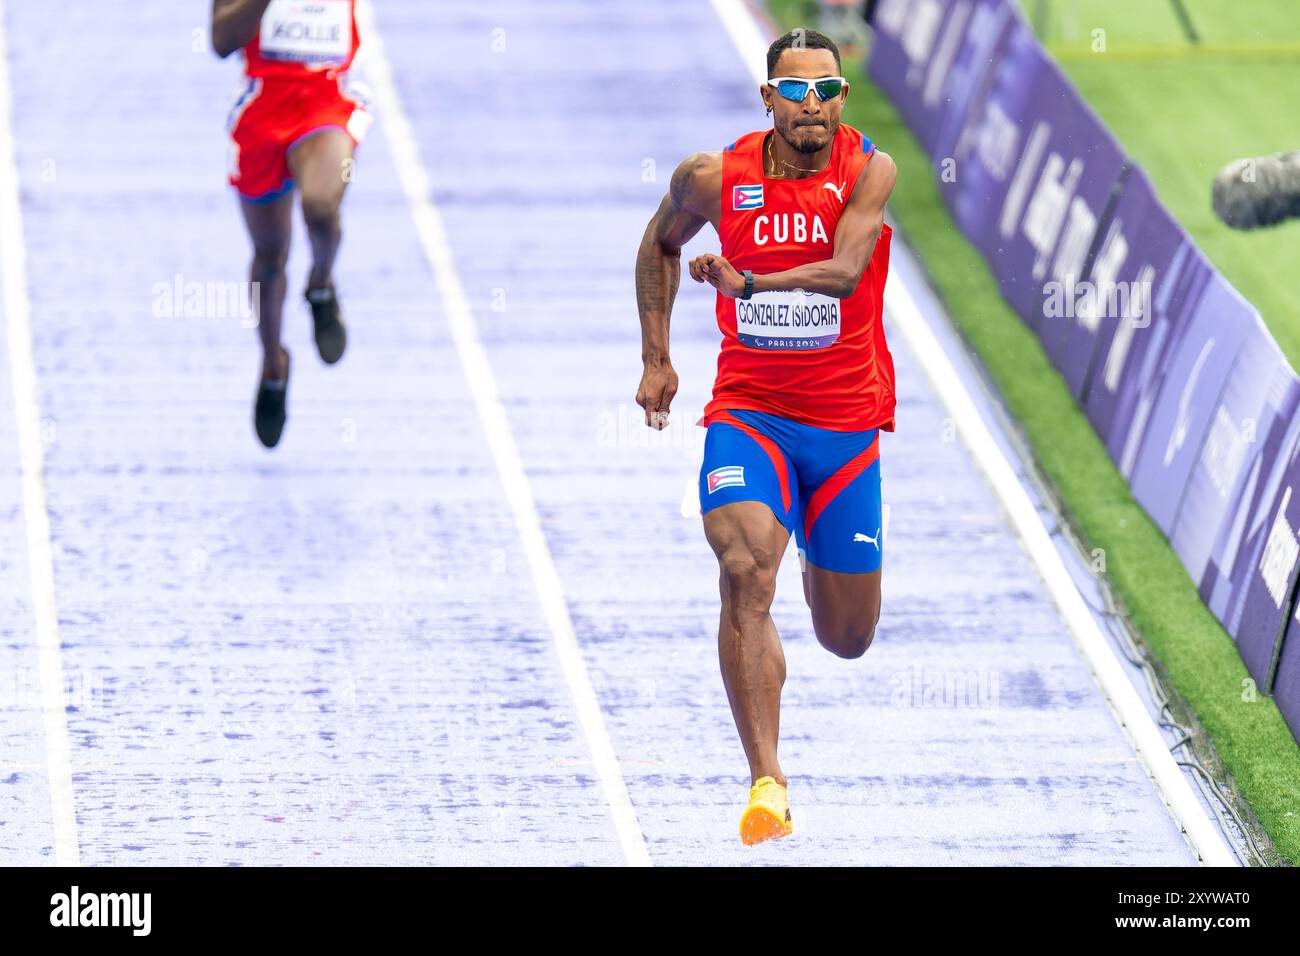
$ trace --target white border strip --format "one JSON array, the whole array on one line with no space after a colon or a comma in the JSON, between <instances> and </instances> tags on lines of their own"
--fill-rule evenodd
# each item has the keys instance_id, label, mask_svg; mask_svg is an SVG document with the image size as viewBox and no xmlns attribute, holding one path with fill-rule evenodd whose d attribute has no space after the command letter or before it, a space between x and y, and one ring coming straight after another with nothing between
<instances>
[{"instance_id":1,"label":"white border strip","mask_svg":"<svg viewBox=\"0 0 1300 956\"><path fill-rule=\"evenodd\" d=\"M9 74L4 0L0 0L0 275L8 335L8 350L19 445L23 503L49 783L53 817L55 862L61 866L80 866L55 592L49 522L43 479L43 452L26 277L26 253L12 120L12 99Z\"/></svg>"},{"instance_id":2,"label":"white border strip","mask_svg":"<svg viewBox=\"0 0 1300 956\"><path fill-rule=\"evenodd\" d=\"M594 692L563 594L563 588L544 535L528 480L499 395L491 365L478 333L469 301L459 278L443 222L432 200L432 190L413 132L400 101L382 39L369 2L358 2L358 19L366 50L366 71L401 185L409 202L419 238L435 277L457 351L527 557L542 608L627 861L631 865L650 866L648 851Z\"/></svg>"},{"instance_id":3,"label":"white border strip","mask_svg":"<svg viewBox=\"0 0 1300 956\"><path fill-rule=\"evenodd\" d=\"M885 287L885 303L894 324L900 329L931 384L945 404L974 460L984 473L1022 539L1071 633L1121 724L1191 846L1205 865L1239 866L1237 859L1216 825L1209 818L1174 759L1153 720L1124 673L1065 566L1022 483L994 439L963 382L922 315L908 288L895 276ZM760 84L766 80L766 43L742 0L711 0L754 80Z\"/></svg>"}]
</instances>

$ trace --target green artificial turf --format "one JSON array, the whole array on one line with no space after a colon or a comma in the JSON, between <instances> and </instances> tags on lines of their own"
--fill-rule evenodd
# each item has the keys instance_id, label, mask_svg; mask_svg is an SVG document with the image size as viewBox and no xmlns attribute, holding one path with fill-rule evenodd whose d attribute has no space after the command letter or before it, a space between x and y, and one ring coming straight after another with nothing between
<instances>
[{"instance_id":1,"label":"green artificial turf","mask_svg":"<svg viewBox=\"0 0 1300 956\"><path fill-rule=\"evenodd\" d=\"M919 254L957 327L984 364L1086 547L1104 551L1107 578L1174 692L1194 711L1240 791L1279 852L1288 862L1300 862L1300 749L1272 699L1248 693L1249 676L1231 638L1210 613L1166 539L1133 498L1098 437L1031 332L1005 302L979 252L960 234L939 197L929 160L886 97L866 77L859 63L842 64L853 88L843 119L866 133L897 161L900 177L889 207L911 247ZM1256 110L1228 106L1247 95L1236 81L1204 110L1187 104L1185 118L1194 122L1208 109L1243 113L1234 120L1244 132L1234 142L1201 142L1206 133L1180 132L1171 143L1173 66L1160 70L1115 56L1101 64L1070 62L1070 76L1082 72L1085 97L1101 89L1114 97L1097 108L1117 137L1146 166L1160 193L1213 260L1248 298L1292 333L1278 336L1294 363L1300 351L1300 321L1282 313L1284 280L1271 280L1274 269L1300 286L1300 269L1280 270L1284 237L1300 237L1300 225L1264 234L1235 234L1216 226L1208 210L1209 180L1218 166L1238 156L1296 147L1277 138L1286 125L1278 119L1270 141L1265 118ZM1182 48L1176 20L1162 35L1153 33L1146 12L1129 28L1108 26L1108 48L1114 52L1129 33L1148 45L1161 37ZM769 0L769 7L780 26L815 25L805 0ZM1076 6L1106 8L1116 20L1131 17L1133 8L1162 5L1155 0L1100 1ZM1286 39L1280 24L1292 0L1252 5L1275 8L1276 17L1257 26L1273 40ZM1120 75L1130 62L1147 72L1129 82ZM1232 33L1232 42L1254 42L1238 21ZM1144 77L1164 84L1138 91ZM1296 78L1276 81L1296 91ZM1283 73L1284 65L1274 62L1269 74ZM1255 70L1270 61L1247 60ZM1204 4L1190 3L1194 19ZM1068 1L1050 5L1059 14Z\"/></svg>"}]
</instances>

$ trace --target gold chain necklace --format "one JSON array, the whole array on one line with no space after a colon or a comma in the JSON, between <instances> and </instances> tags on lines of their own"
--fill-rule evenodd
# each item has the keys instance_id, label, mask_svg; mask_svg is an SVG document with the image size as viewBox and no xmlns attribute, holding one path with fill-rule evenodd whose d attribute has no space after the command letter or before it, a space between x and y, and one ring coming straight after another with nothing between
<instances>
[{"instance_id":1,"label":"gold chain necklace","mask_svg":"<svg viewBox=\"0 0 1300 956\"><path fill-rule=\"evenodd\" d=\"M773 177L778 178L786 178L784 175L777 177L776 170L776 162L773 151L775 132L768 140L767 149L769 164L771 168ZM824 169L810 169L796 166L783 159L781 162L786 168L809 173L818 173L824 171Z\"/></svg>"}]
</instances>

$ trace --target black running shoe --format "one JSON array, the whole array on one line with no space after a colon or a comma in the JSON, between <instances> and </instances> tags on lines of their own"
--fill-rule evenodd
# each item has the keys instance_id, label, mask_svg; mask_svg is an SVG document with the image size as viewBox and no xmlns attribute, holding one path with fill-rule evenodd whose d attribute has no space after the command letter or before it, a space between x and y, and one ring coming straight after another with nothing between
<instances>
[{"instance_id":1,"label":"black running shoe","mask_svg":"<svg viewBox=\"0 0 1300 956\"><path fill-rule=\"evenodd\" d=\"M313 315L315 340L321 359L328 364L333 364L339 361L346 349L346 330L341 318L341 311L334 288L332 286L319 289L308 289L305 294Z\"/></svg>"},{"instance_id":2,"label":"black running shoe","mask_svg":"<svg viewBox=\"0 0 1300 956\"><path fill-rule=\"evenodd\" d=\"M265 447L274 448L280 439L287 417L287 390L288 378L286 373L286 378L281 380L262 380L259 385L255 403L254 423L257 436Z\"/></svg>"}]
</instances>

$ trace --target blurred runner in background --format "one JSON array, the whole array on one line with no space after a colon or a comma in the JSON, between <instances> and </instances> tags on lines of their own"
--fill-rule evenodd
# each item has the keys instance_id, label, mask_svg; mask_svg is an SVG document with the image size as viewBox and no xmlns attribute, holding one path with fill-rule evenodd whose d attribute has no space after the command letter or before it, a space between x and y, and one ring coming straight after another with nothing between
<instances>
[{"instance_id":1,"label":"blurred runner in background","mask_svg":"<svg viewBox=\"0 0 1300 956\"><path fill-rule=\"evenodd\" d=\"M267 448L277 445L286 420L290 356L281 343L281 318L286 290L285 268L290 245L295 187L302 192L302 213L314 257L304 293L313 315L315 341L322 360L332 365L342 357L347 337L331 275L341 239L340 206L351 172L353 155L371 120L362 103L348 93L344 79L359 47L354 0L213 0L211 32L215 52L223 58L242 49L247 79L230 115L229 130L234 143L229 182L235 187L254 250L250 274L258 293L259 332L263 347L263 368L255 402L254 423L258 437Z\"/></svg>"}]
</instances>

